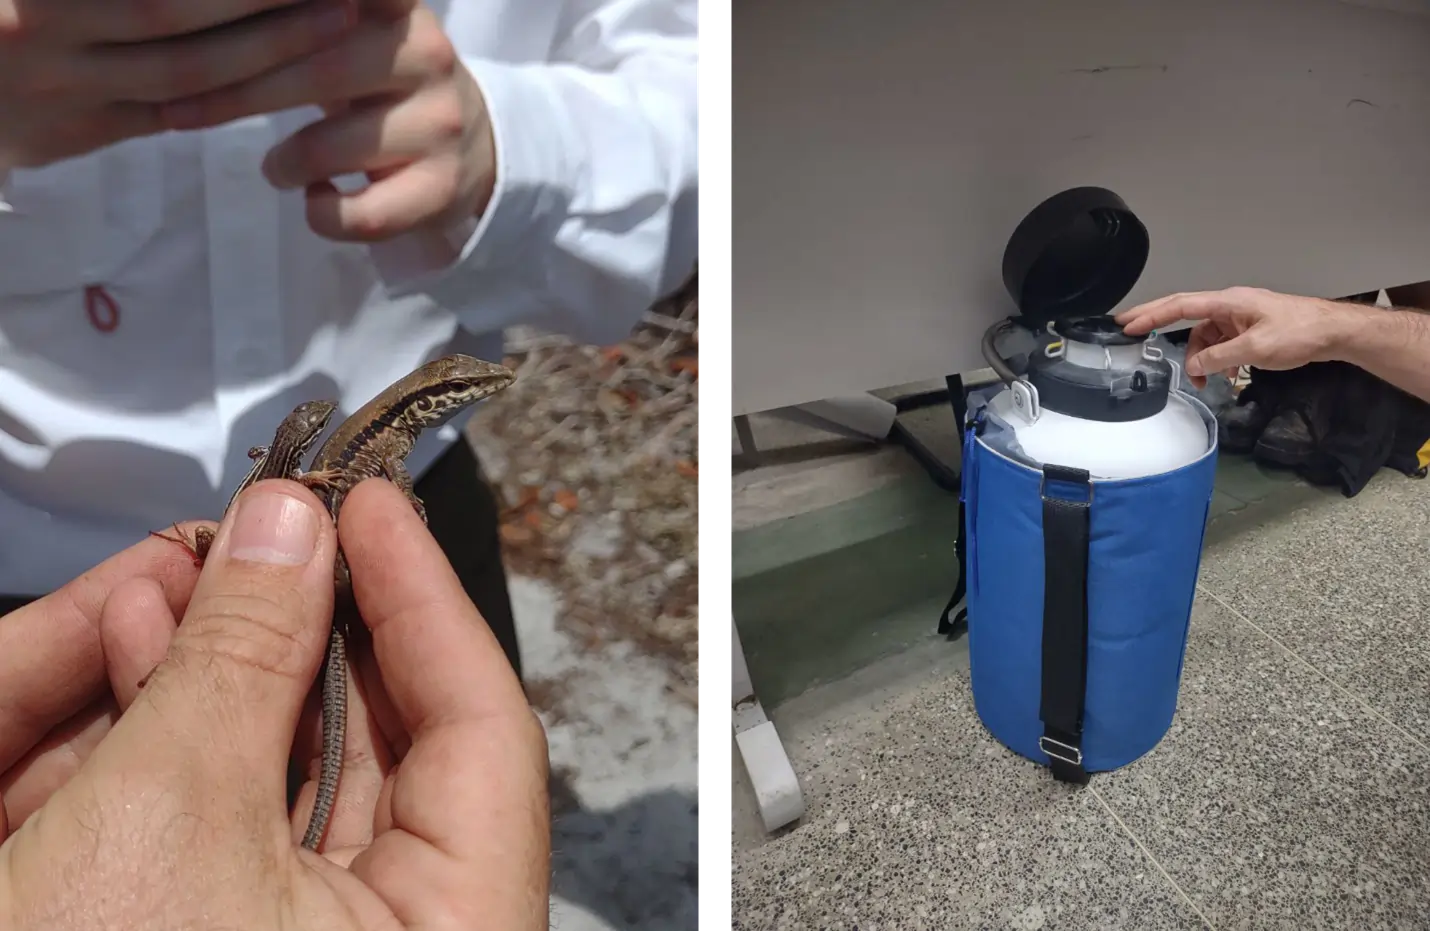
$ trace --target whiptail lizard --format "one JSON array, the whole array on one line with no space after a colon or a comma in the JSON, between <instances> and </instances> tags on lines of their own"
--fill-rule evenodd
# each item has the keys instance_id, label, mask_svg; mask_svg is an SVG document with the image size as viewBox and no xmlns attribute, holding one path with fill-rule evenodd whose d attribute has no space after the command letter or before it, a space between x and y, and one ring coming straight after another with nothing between
<instances>
[{"instance_id":1,"label":"whiptail lizard","mask_svg":"<svg viewBox=\"0 0 1430 931\"><path fill-rule=\"evenodd\" d=\"M347 493L365 478L385 477L401 488L425 523L426 512L404 463L424 429L440 426L466 407L509 386L516 375L503 366L456 354L431 361L395 382L340 424L315 455L310 471L302 472L301 459L328 423L336 405L323 400L301 404L281 423L271 447L254 447L249 454L256 464L230 498L225 514L243 490L266 478L293 478L315 490L336 522ZM336 557L334 614L323 672L322 701L323 746L317 795L302 846L315 851L330 821L343 760L347 710L347 632L354 622L360 623L345 557L340 547ZM183 545L201 566L214 540L214 530L198 528L192 541L175 526L176 538L153 530L151 534Z\"/></svg>"},{"instance_id":2,"label":"whiptail lizard","mask_svg":"<svg viewBox=\"0 0 1430 931\"><path fill-rule=\"evenodd\" d=\"M455 353L428 363L395 382L341 423L317 451L309 471L297 477L322 498L336 524L344 499L350 490L366 478L385 477L403 491L425 523L426 514L404 462L424 429L441 426L462 409L507 387L516 379L511 369ZM335 603L327 656L323 672L322 703L323 745L318 789L302 846L315 851L330 821L343 760L347 711L347 635L351 624L360 623L346 560L340 548L335 563Z\"/></svg>"},{"instance_id":3,"label":"whiptail lizard","mask_svg":"<svg viewBox=\"0 0 1430 931\"><path fill-rule=\"evenodd\" d=\"M234 491L224 508L225 515L243 491L259 481L275 478L295 479L302 471L302 459L326 427L337 405L329 401L310 401L300 404L280 423L271 446L250 448L248 455L255 463ZM202 565L213 542L216 531L207 527L196 528L192 540L176 525L172 528L175 536L150 530L150 535L177 543L189 550L197 565Z\"/></svg>"}]
</instances>

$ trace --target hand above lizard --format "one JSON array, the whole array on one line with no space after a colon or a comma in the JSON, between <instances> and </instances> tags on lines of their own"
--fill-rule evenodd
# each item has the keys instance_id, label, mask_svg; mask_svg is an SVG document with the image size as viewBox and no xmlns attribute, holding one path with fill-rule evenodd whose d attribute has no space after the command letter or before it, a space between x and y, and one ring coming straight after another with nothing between
<instances>
[{"instance_id":1,"label":"hand above lizard","mask_svg":"<svg viewBox=\"0 0 1430 931\"><path fill-rule=\"evenodd\" d=\"M163 132L160 105L255 78L336 41L358 18L352 0L158 0L130 4L81 0L0 0L0 129L0 175L13 168L39 166L86 153L123 139Z\"/></svg>"},{"instance_id":2,"label":"hand above lizard","mask_svg":"<svg viewBox=\"0 0 1430 931\"><path fill-rule=\"evenodd\" d=\"M165 106L166 125L174 129L194 129L219 125L241 117L309 105L323 105L327 114L273 147L263 165L271 184L283 189L306 189L308 223L318 235L342 241L376 242L418 229L445 230L457 221L475 221L486 209L494 191L497 161L493 131L483 93L445 33L437 13L417 0L366 0L356 26L341 42L256 78ZM335 177L366 172L371 183L357 192L340 192L331 182Z\"/></svg>"},{"instance_id":3,"label":"hand above lizard","mask_svg":"<svg viewBox=\"0 0 1430 931\"><path fill-rule=\"evenodd\" d=\"M302 486L282 480L261 482L244 492L223 521L179 626L176 597L159 598L154 581L135 580L113 587L100 619L123 714L77 769L32 815L11 809L13 831L0 849L0 926L61 928L201 926L343 928L401 927L546 928L549 849L545 740L509 666L406 496L385 481L365 482L349 494L339 520L355 596L373 639L373 662L358 677L367 753L358 769L372 786L336 813L326 858L296 846L303 817L285 810L284 768L305 695L322 658L338 540L324 507ZM195 571L183 552L148 539L124 555L130 562L161 559L171 574ZM164 660L142 692L131 685L160 655ZM90 609L101 581L75 582ZM14 697L13 707L33 709L39 690ZM94 573L112 582L124 573L107 563ZM63 613L66 600L52 595L47 610ZM94 656L77 664L93 676ZM17 630L0 624L0 638Z\"/></svg>"}]
</instances>

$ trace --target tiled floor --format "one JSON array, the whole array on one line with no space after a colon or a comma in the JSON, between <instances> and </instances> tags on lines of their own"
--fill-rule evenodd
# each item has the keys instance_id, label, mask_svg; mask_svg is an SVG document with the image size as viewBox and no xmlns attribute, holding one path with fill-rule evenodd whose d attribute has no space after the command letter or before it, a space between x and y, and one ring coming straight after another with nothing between
<instances>
[{"instance_id":1,"label":"tiled floor","mask_svg":"<svg viewBox=\"0 0 1430 931\"><path fill-rule=\"evenodd\" d=\"M1229 460L1219 485L1227 500L1209 535L1175 723L1163 742L1145 758L1080 790L1064 787L987 736L974 713L968 686L966 648L929 635L930 616L904 620L902 639L817 669L824 642L809 636L782 690L791 697L773 711L804 789L808 812L801 823L770 838L757 825L737 763L735 928L821 931L928 928L1329 929L1430 928L1430 540L1430 485L1385 471L1355 500L1318 492ZM791 567L747 564L746 595L782 577ZM905 524L890 521L890 539L939 548ZM754 636L768 679L781 680L776 655ZM832 630L858 644L852 608ZM804 566L801 587L818 604L821 581ZM786 633L783 650L800 644Z\"/></svg>"}]
</instances>

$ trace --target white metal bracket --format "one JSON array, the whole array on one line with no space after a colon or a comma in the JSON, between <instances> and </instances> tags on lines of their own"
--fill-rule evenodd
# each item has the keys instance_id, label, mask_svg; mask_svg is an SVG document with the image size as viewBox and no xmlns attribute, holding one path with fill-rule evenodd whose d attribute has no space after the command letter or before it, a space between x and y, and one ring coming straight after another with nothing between
<instances>
[{"instance_id":1,"label":"white metal bracket","mask_svg":"<svg viewBox=\"0 0 1430 931\"><path fill-rule=\"evenodd\" d=\"M754 693L738 632L732 618L733 646L733 728L738 749L754 790L762 821L767 831L772 832L803 817L804 803L798 780L773 722L769 720Z\"/></svg>"}]
</instances>

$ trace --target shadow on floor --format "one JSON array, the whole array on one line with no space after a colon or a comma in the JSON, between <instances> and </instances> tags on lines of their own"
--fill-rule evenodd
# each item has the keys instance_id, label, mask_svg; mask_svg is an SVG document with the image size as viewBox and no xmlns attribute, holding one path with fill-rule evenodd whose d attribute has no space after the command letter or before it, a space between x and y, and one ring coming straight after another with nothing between
<instances>
[{"instance_id":1,"label":"shadow on floor","mask_svg":"<svg viewBox=\"0 0 1430 931\"><path fill-rule=\"evenodd\" d=\"M612 928L624 931L694 931L698 922L698 800L693 793L667 789L642 796L608 811L592 811L573 806L575 800L568 798L563 806L553 786L554 804L566 809L555 816L553 826L553 895L591 912Z\"/></svg>"}]
</instances>

